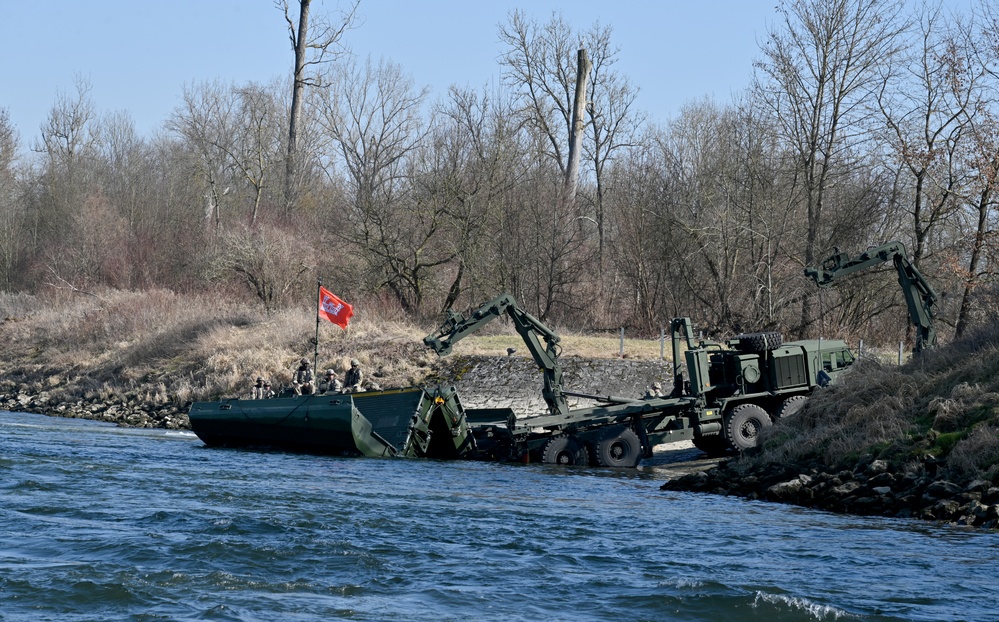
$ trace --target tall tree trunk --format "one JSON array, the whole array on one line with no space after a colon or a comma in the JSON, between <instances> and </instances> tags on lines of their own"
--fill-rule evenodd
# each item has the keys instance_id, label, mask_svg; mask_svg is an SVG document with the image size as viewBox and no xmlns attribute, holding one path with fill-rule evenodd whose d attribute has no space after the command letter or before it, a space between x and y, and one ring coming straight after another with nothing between
<instances>
[{"instance_id":1,"label":"tall tree trunk","mask_svg":"<svg viewBox=\"0 0 999 622\"><path fill-rule=\"evenodd\" d=\"M572 123L567 165L564 184L564 199L567 205L574 202L578 183L581 146L588 80L591 64L585 49L579 49L577 55L577 76L572 116Z\"/></svg>"},{"instance_id":2,"label":"tall tree trunk","mask_svg":"<svg viewBox=\"0 0 999 622\"><path fill-rule=\"evenodd\" d=\"M985 249L989 226L988 221L989 207L991 203L991 186L987 185L981 192L977 208L978 214L977 226L966 278L963 288L955 334L956 339L962 337L968 329L974 290L980 283L979 269ZM992 165L997 164L994 159Z\"/></svg>"},{"instance_id":3,"label":"tall tree trunk","mask_svg":"<svg viewBox=\"0 0 999 622\"><path fill-rule=\"evenodd\" d=\"M301 113L301 103L305 85L304 68L305 70L309 11L311 0L299 0L300 12L298 23L297 34L294 38L295 63L292 98L289 125L288 148L286 159L285 194L286 211L290 209L295 197L295 180L297 172L297 136Z\"/></svg>"}]
</instances>

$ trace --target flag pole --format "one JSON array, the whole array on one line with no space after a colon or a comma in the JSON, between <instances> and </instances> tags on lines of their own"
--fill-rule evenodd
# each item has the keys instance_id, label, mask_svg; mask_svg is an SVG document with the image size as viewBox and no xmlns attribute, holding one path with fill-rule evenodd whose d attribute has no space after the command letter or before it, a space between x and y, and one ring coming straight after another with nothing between
<instances>
[{"instance_id":1,"label":"flag pole","mask_svg":"<svg viewBox=\"0 0 999 622\"><path fill-rule=\"evenodd\" d=\"M316 329L314 341L315 348L314 353L314 362L313 367L314 373L318 375L318 341L320 320L319 316L321 292L321 288L322 284L321 279L317 279L316 308Z\"/></svg>"}]
</instances>

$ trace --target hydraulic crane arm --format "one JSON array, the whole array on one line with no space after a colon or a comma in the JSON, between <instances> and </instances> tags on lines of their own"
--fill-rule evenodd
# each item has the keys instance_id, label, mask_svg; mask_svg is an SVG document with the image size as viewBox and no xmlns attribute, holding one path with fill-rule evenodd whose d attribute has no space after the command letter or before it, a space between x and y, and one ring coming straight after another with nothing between
<instances>
[{"instance_id":1,"label":"hydraulic crane arm","mask_svg":"<svg viewBox=\"0 0 999 622\"><path fill-rule=\"evenodd\" d=\"M823 261L821 268L806 268L805 275L813 279L819 287L828 287L838 278L891 261L898 272L898 281L902 288L911 320L917 331L916 352L936 346L936 334L933 325L933 306L937 299L937 294L912 262L908 259L905 247L901 242L894 241L879 246L870 248L856 258L851 258L834 247L835 254Z\"/></svg>"},{"instance_id":2,"label":"hydraulic crane arm","mask_svg":"<svg viewBox=\"0 0 999 622\"><path fill-rule=\"evenodd\" d=\"M424 343L442 357L450 352L453 344L480 329L505 313L511 318L517 331L525 343L534 359L544 374L543 396L552 415L568 415L569 409L563 390L563 373L558 358L560 351L560 337L537 318L520 308L515 299L510 294L503 294L470 312L467 317L448 308L445 320L438 330L424 338Z\"/></svg>"},{"instance_id":3,"label":"hydraulic crane arm","mask_svg":"<svg viewBox=\"0 0 999 622\"><path fill-rule=\"evenodd\" d=\"M690 318L683 317L671 319L671 333L673 365L673 389L670 397L679 397L683 395L683 375L681 362L681 338L686 340L687 351L695 348L693 337L693 328Z\"/></svg>"}]
</instances>

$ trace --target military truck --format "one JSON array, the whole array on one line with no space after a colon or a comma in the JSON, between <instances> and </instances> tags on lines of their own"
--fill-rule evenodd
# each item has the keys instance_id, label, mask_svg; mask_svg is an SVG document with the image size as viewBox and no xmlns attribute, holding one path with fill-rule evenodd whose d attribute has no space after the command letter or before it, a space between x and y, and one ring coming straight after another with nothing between
<instances>
[{"instance_id":1,"label":"military truck","mask_svg":"<svg viewBox=\"0 0 999 622\"><path fill-rule=\"evenodd\" d=\"M803 340L784 343L779 332L741 334L723 344L703 342L694 344L688 336L685 357L688 379L684 380L680 371L675 372L674 395L690 395L698 399L693 416L705 423L708 417L721 417L715 420L721 426L717 434L707 434L707 426L702 426L702 433L691 439L697 447L710 454L717 454L728 450L743 451L756 446L759 431L777 419L791 416L799 411L811 393L818 387L830 384L855 361L853 354L842 340ZM690 336L691 330L688 318L678 318L671 323L674 336L680 331ZM679 361L678 348L674 347L674 362Z\"/></svg>"},{"instance_id":2,"label":"military truck","mask_svg":"<svg viewBox=\"0 0 999 622\"><path fill-rule=\"evenodd\" d=\"M690 318L675 318L671 323L674 386L668 398L637 399L565 391L558 334L520 307L511 295L503 294L464 315L448 309L443 324L423 342L442 357L452 351L452 345L498 317L509 316L543 374L542 394L549 409L547 416L519 417L510 409L465 409L464 415L475 442L467 456L480 459L552 463L566 465L636 466L642 457L651 457L653 446L688 439L709 455L754 448L760 430L777 418L791 416L801 408L811 391L835 380L855 359L845 343L839 340L808 340L785 343L777 332L744 334L723 343L695 342ZM570 409L566 397L575 397L595 402L593 406Z\"/></svg>"}]
</instances>

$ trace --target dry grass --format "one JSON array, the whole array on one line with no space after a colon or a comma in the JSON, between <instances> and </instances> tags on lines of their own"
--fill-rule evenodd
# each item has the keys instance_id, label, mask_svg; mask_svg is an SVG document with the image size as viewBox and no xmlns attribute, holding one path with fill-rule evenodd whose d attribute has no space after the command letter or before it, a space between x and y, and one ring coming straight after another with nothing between
<instances>
[{"instance_id":1,"label":"dry grass","mask_svg":"<svg viewBox=\"0 0 999 622\"><path fill-rule=\"evenodd\" d=\"M992 327L960 342L924 354L901 367L871 358L860 361L836 386L816 392L797 417L781 422L765 431L765 451L745 459L748 463L776 465L814 460L829 465L847 465L867 455L905 464L926 455L936 456L954 478L964 480L980 477L995 480L999 475L999 385L999 329Z\"/></svg>"},{"instance_id":2,"label":"dry grass","mask_svg":"<svg viewBox=\"0 0 999 622\"><path fill-rule=\"evenodd\" d=\"M137 392L143 400L156 404L171 402L182 405L195 401L245 393L256 376L265 376L277 387L290 384L293 372L301 358L314 359L316 326L314 309L302 307L267 314L260 308L209 295L182 296L165 290L138 292L106 290L87 295L53 290L40 297L0 295L0 313L6 319L0 327L4 365L3 390L19 388L32 392L52 391L64 398L103 397L122 391ZM421 341L433 328L398 320L382 320L359 309L346 332L324 321L319 325L318 368L345 371L351 358L357 358L371 379L383 386L408 386L422 383L437 358ZM509 322L500 321L455 345L455 351L467 354L506 355L508 347L517 349L517 357L530 355ZM562 338L563 355L594 358L619 356L619 338L568 334ZM656 358L660 354L658 341L626 339L625 358Z\"/></svg>"},{"instance_id":3,"label":"dry grass","mask_svg":"<svg viewBox=\"0 0 999 622\"><path fill-rule=\"evenodd\" d=\"M566 332L559 334L563 356L572 356L584 358L610 358L621 357L621 345L619 336L585 335ZM508 348L514 348L520 353L525 353L524 342L509 323L501 323L507 330L501 333L491 334L478 334L467 338L455 345L455 350L468 355L505 355ZM625 338L622 358L640 359L645 360L658 359L660 355L660 345L658 340L646 340ZM665 345L665 356L670 357L670 344L668 340Z\"/></svg>"}]
</instances>

